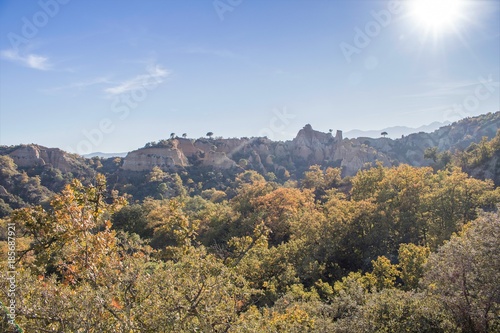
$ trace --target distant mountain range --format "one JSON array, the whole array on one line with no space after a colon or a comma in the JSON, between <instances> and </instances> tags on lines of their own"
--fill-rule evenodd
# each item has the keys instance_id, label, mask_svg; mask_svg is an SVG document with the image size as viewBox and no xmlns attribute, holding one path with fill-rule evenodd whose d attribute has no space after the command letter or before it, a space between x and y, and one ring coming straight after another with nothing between
<instances>
[{"instance_id":1,"label":"distant mountain range","mask_svg":"<svg viewBox=\"0 0 500 333\"><path fill-rule=\"evenodd\" d=\"M386 128L379 130L361 130L355 129L344 133L344 137L349 138L359 138L361 137L376 138L380 137L382 132L388 133L387 137L396 139L401 137L402 135L406 136L410 134L422 132L430 133L444 126L451 124L452 123L447 121L445 122L434 122L428 125L424 125L416 128L414 128L403 126L395 126ZM88 158L98 157L103 158L122 157L126 157L128 152L115 153L94 152L82 156Z\"/></svg>"},{"instance_id":2,"label":"distant mountain range","mask_svg":"<svg viewBox=\"0 0 500 333\"><path fill-rule=\"evenodd\" d=\"M445 122L434 122L428 125L424 125L416 128L414 128L403 126L395 126L382 129L378 130L361 130L355 129L344 133L344 137L349 138L357 138L361 137L376 138L380 137L383 132L387 132L387 137L394 138L401 138L402 135L406 136L410 134L422 132L429 133L435 131L441 127L446 126L452 123L447 121Z\"/></svg>"},{"instance_id":3,"label":"distant mountain range","mask_svg":"<svg viewBox=\"0 0 500 333\"><path fill-rule=\"evenodd\" d=\"M94 152L89 154L83 155L83 157L88 158L98 157L103 158L121 157L125 157L127 154L127 152L117 153L108 153L98 152Z\"/></svg>"}]
</instances>

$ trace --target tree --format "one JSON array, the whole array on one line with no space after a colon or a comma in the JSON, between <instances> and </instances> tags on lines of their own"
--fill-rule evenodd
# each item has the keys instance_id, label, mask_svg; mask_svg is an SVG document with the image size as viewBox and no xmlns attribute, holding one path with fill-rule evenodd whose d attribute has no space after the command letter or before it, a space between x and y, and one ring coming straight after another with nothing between
<instances>
[{"instance_id":1,"label":"tree","mask_svg":"<svg viewBox=\"0 0 500 333\"><path fill-rule=\"evenodd\" d=\"M152 236L152 230L148 228L147 223L148 225L146 214L142 206L138 204L134 204L129 206L125 206L121 209L113 214L111 217L113 223L113 227L117 229L127 231L125 232L135 233L143 237L147 238Z\"/></svg>"},{"instance_id":2,"label":"tree","mask_svg":"<svg viewBox=\"0 0 500 333\"><path fill-rule=\"evenodd\" d=\"M114 233L111 229L111 223L108 218L113 212L122 207L126 201L122 198L117 199L111 205L106 202L106 180L103 175L97 174L94 186L85 187L76 179L50 202L54 213L47 211L40 206L18 210L12 214L12 220L25 228L27 235L34 238L30 247L24 254L34 253L40 270L40 274L44 274L53 269L70 282L77 278L95 274L104 257L114 246Z\"/></svg>"},{"instance_id":3,"label":"tree","mask_svg":"<svg viewBox=\"0 0 500 333\"><path fill-rule=\"evenodd\" d=\"M389 134L385 131L381 133L381 134L384 138Z\"/></svg>"},{"instance_id":4,"label":"tree","mask_svg":"<svg viewBox=\"0 0 500 333\"><path fill-rule=\"evenodd\" d=\"M125 203L119 197L111 204L112 198L108 197L104 178L98 174L95 185L86 187L76 180L51 202L52 210L46 210L41 207L30 207L15 211L10 222L15 224L19 234L16 243L19 256L16 264L16 323L27 332L159 332L227 332L254 292L247 287L247 282L231 268L224 265L221 259L207 253L203 246L194 247L191 243L195 235L194 224L183 211L182 203L171 200L147 217L156 214L158 219L157 229L171 234L180 246L171 249L171 260L164 260L163 251L153 251L137 237L113 230L109 217ZM0 265L0 303L8 302L7 260L1 260ZM7 257L9 244L0 238L0 255ZM134 210L122 212L126 215L135 215Z\"/></svg>"},{"instance_id":5,"label":"tree","mask_svg":"<svg viewBox=\"0 0 500 333\"><path fill-rule=\"evenodd\" d=\"M380 256L376 260L372 260L373 269L371 273L367 273L367 276L372 276L375 280L375 286L378 291L389 288L394 288L395 286L396 278L400 276L396 266L392 264L385 256Z\"/></svg>"},{"instance_id":6,"label":"tree","mask_svg":"<svg viewBox=\"0 0 500 333\"><path fill-rule=\"evenodd\" d=\"M452 236L451 240L441 247L438 252L430 255L422 283L427 290L438 297L450 310L458 325L462 328L463 332L481 333L496 332L500 331L500 289L498 283L500 279L500 217L499 212L493 213L482 213L479 218L465 226L460 234Z\"/></svg>"},{"instance_id":7,"label":"tree","mask_svg":"<svg viewBox=\"0 0 500 333\"><path fill-rule=\"evenodd\" d=\"M188 137L187 136L187 133L183 133L182 136L184 138Z\"/></svg>"},{"instance_id":8,"label":"tree","mask_svg":"<svg viewBox=\"0 0 500 333\"><path fill-rule=\"evenodd\" d=\"M210 138L215 134L213 132L209 132L205 135Z\"/></svg>"},{"instance_id":9,"label":"tree","mask_svg":"<svg viewBox=\"0 0 500 333\"><path fill-rule=\"evenodd\" d=\"M134 322L141 329L133 330L118 330L122 332L156 332L160 333L175 332L185 333L190 332L227 332L237 318L239 312L246 306L248 298L252 295L252 291L247 286L246 281L233 270L223 265L221 261L209 254L202 247L198 249L190 248L173 261L168 261L152 265L140 272L136 278L137 286L131 291L137 299L135 305L131 310ZM108 332L119 331L115 329L101 331Z\"/></svg>"},{"instance_id":10,"label":"tree","mask_svg":"<svg viewBox=\"0 0 500 333\"><path fill-rule=\"evenodd\" d=\"M333 168L329 167L323 171L319 165L312 165L304 174L304 178L302 181L302 188L313 189L316 199L322 199L326 192L328 190L339 186L341 182L341 170L338 168Z\"/></svg>"},{"instance_id":11,"label":"tree","mask_svg":"<svg viewBox=\"0 0 500 333\"><path fill-rule=\"evenodd\" d=\"M170 246L175 245L179 247L189 247L195 239L197 234L197 229L199 221L189 219L185 212L183 210L185 204L177 198L174 199L152 202L152 207L147 216L149 228L153 229L154 237L152 240L152 246L159 248L163 247L166 245Z\"/></svg>"},{"instance_id":12,"label":"tree","mask_svg":"<svg viewBox=\"0 0 500 333\"><path fill-rule=\"evenodd\" d=\"M498 190L494 191L494 186L491 180L482 181L471 177L456 167L449 170L442 170L429 177L430 183L430 190L421 197L423 205L422 210L424 214L426 222L426 241L432 249L435 249L451 236L455 232L459 231L461 226L477 217L477 209L480 208L494 209L494 203L500 201L498 197L500 193Z\"/></svg>"},{"instance_id":13,"label":"tree","mask_svg":"<svg viewBox=\"0 0 500 333\"><path fill-rule=\"evenodd\" d=\"M270 238L270 245L276 245L288 241L291 237L303 234L314 234L320 220L322 216L318 216L315 207L314 198L309 190L302 191L298 189L290 188L279 188L267 194L253 199L255 210L259 217L271 231Z\"/></svg>"},{"instance_id":14,"label":"tree","mask_svg":"<svg viewBox=\"0 0 500 333\"><path fill-rule=\"evenodd\" d=\"M403 289L408 290L415 290L418 288L418 284L424 273L424 267L431 250L427 247L423 247L410 243L408 244L400 244L398 257L399 263L398 265L401 272L400 276L403 283Z\"/></svg>"},{"instance_id":15,"label":"tree","mask_svg":"<svg viewBox=\"0 0 500 333\"><path fill-rule=\"evenodd\" d=\"M8 155L3 155L1 156L0 157L0 175L5 178L14 176L18 173L17 166L12 158Z\"/></svg>"},{"instance_id":16,"label":"tree","mask_svg":"<svg viewBox=\"0 0 500 333\"><path fill-rule=\"evenodd\" d=\"M424 152L424 157L425 159L429 159L433 160L434 163L436 163L438 158L438 154L437 147L433 147L431 148L427 148Z\"/></svg>"},{"instance_id":17,"label":"tree","mask_svg":"<svg viewBox=\"0 0 500 333\"><path fill-rule=\"evenodd\" d=\"M352 179L353 186L351 192L352 198L357 201L366 200L373 202L376 206L376 212L370 219L369 224L373 226L369 233L365 236L373 247L368 251L371 257L381 255L396 256L400 243L425 243L428 232L428 220L425 213L427 201L426 199L430 189L432 177L432 167L417 168L406 165L401 165L397 167L386 168L379 165L375 168L361 171Z\"/></svg>"},{"instance_id":18,"label":"tree","mask_svg":"<svg viewBox=\"0 0 500 333\"><path fill-rule=\"evenodd\" d=\"M443 304L436 299L428 296L423 293L419 293L407 292L396 289L385 289L380 292L366 295L366 300L364 304L355 308L352 315L342 318L335 323L334 328L331 332L362 333L396 332L421 333L454 333L459 331L446 314Z\"/></svg>"},{"instance_id":19,"label":"tree","mask_svg":"<svg viewBox=\"0 0 500 333\"><path fill-rule=\"evenodd\" d=\"M172 132L170 135L170 138L173 139L175 138L175 133Z\"/></svg>"}]
</instances>

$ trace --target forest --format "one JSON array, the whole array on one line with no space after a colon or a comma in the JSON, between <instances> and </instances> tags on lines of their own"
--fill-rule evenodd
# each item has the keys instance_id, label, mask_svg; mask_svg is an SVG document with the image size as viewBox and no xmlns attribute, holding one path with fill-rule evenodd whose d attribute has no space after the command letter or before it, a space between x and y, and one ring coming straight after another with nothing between
<instances>
[{"instance_id":1,"label":"forest","mask_svg":"<svg viewBox=\"0 0 500 333\"><path fill-rule=\"evenodd\" d=\"M111 0L0 0L0 333L500 333L500 0L307 0L255 1L245 0L165 1Z\"/></svg>"},{"instance_id":2,"label":"forest","mask_svg":"<svg viewBox=\"0 0 500 333\"><path fill-rule=\"evenodd\" d=\"M414 167L403 164L387 168L379 164L349 177L342 177L339 168L311 166L301 179L279 183L251 170L239 173L230 184L231 191L212 189L193 194L180 178L172 183L172 175L156 168L148 175L149 185L174 184L175 191L167 197L147 197L143 200L133 200L110 187L105 176L98 174L86 185L75 178L50 200L50 205L32 205L14 210L1 220L0 233L1 278L2 332L343 332L500 332L500 245L499 189L492 181L473 178L452 163L442 167ZM489 158L487 150L484 156L471 153L472 163ZM444 157L426 152L438 164Z\"/></svg>"}]
</instances>

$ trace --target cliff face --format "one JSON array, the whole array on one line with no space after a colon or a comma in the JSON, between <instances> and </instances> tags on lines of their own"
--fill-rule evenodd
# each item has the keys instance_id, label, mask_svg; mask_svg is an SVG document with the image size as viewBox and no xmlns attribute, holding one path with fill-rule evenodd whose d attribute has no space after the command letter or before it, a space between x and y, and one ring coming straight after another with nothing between
<instances>
[{"instance_id":1,"label":"cliff face","mask_svg":"<svg viewBox=\"0 0 500 333\"><path fill-rule=\"evenodd\" d=\"M165 171L171 170L179 167L183 168L191 165L189 159L195 161L204 166L211 166L222 169L228 169L237 165L235 162L226 156L224 149L218 149L214 143L207 140L198 140L194 142L187 139L176 139L170 141L170 147L156 147L139 149L128 153L123 162L122 169L130 171L149 171L155 166L160 168Z\"/></svg>"},{"instance_id":2,"label":"cliff face","mask_svg":"<svg viewBox=\"0 0 500 333\"><path fill-rule=\"evenodd\" d=\"M338 141L329 133L323 133L312 129L311 125L308 124L298 132L297 136L292 141L290 145L292 149L291 154L293 158L308 161L314 164L321 164L325 160L333 157L340 141Z\"/></svg>"},{"instance_id":3,"label":"cliff face","mask_svg":"<svg viewBox=\"0 0 500 333\"><path fill-rule=\"evenodd\" d=\"M151 170L156 166L164 170L171 169L178 166L180 167L184 167L188 165L187 159L181 150L174 148L144 148L146 149L141 149L128 153L124 160L122 168L125 170L134 171L146 171Z\"/></svg>"},{"instance_id":4,"label":"cliff face","mask_svg":"<svg viewBox=\"0 0 500 333\"><path fill-rule=\"evenodd\" d=\"M431 161L424 159L424 151L430 147L437 147L441 151L467 148L472 142L479 142L483 136L493 138L500 127L500 111L472 118L468 118L441 128L431 133L416 133L395 140L387 138L368 138L344 139L340 130L334 135L314 130L310 124L301 129L293 140L276 142L265 138L200 139L196 140L182 138L163 140L162 145L149 146L128 153L124 160L121 169L131 171L150 171L156 166L166 171L193 166L202 166L220 169L243 168L256 170L263 173L270 172L283 173L287 170L299 172L314 164L342 167L343 175L353 175L362 168L377 161L387 166L405 163L415 166L429 165ZM69 172L78 173L89 168L88 160L55 148L47 148L36 145L22 145L14 147L0 146L0 155L9 155L20 168L50 165L64 173ZM488 170L494 170L498 164L495 160ZM477 174L485 174L489 176L491 172L479 170Z\"/></svg>"},{"instance_id":5,"label":"cliff face","mask_svg":"<svg viewBox=\"0 0 500 333\"><path fill-rule=\"evenodd\" d=\"M251 168L261 172L275 172L286 167L297 165L308 166L315 164L341 166L344 175L353 175L364 166L379 161L386 166L402 163L418 166L429 165L430 161L424 159L424 150L430 147L437 147L441 150L456 149L463 149L473 142L477 142L484 136L493 137L500 126L500 112L467 119L441 128L432 133L417 133L395 140L387 138L367 138L343 139L341 130L335 134L316 131L309 124L300 130L294 140L282 142L274 142L266 138L205 139L193 140L180 138L169 141L168 147L143 148L129 153L124 160L123 169L134 171L147 171L157 166L165 170L180 167L199 165L223 169L251 164Z\"/></svg>"},{"instance_id":6,"label":"cliff face","mask_svg":"<svg viewBox=\"0 0 500 333\"><path fill-rule=\"evenodd\" d=\"M80 169L84 164L84 159L67 153L57 148L48 148L36 145L22 145L7 154L13 159L17 166L22 167L29 168L37 166L51 165L51 166L64 172L74 172Z\"/></svg>"},{"instance_id":7,"label":"cliff face","mask_svg":"<svg viewBox=\"0 0 500 333\"><path fill-rule=\"evenodd\" d=\"M168 147L143 148L129 153L125 158L122 169L133 171L147 171L156 166L166 170L178 167L186 167L194 164L222 169L227 169L236 167L242 163L250 163L254 169L263 172L274 172L283 168L283 164L298 163L302 165L324 164L326 162L335 163L343 168L345 174L350 175L354 174L367 163L372 163L378 160L389 166L391 161L383 154L379 153L373 148L359 144L354 144L349 140L343 140L341 131L337 131L335 137L330 133L323 133L312 129L311 125L306 125L293 140L284 142L274 142L266 138L240 139L219 139L211 140L201 139L194 141L186 139L179 139L171 140Z\"/></svg>"},{"instance_id":8,"label":"cliff face","mask_svg":"<svg viewBox=\"0 0 500 333\"><path fill-rule=\"evenodd\" d=\"M353 175L367 164L370 164L379 161L388 166L392 164L390 160L384 153L379 153L376 149L352 140L343 140L341 131L337 131L334 138L331 133L324 133L313 130L311 125L306 125L297 135L289 145L291 158L294 160L303 160L309 165L317 164L321 165L329 162L341 167L345 175Z\"/></svg>"}]
</instances>

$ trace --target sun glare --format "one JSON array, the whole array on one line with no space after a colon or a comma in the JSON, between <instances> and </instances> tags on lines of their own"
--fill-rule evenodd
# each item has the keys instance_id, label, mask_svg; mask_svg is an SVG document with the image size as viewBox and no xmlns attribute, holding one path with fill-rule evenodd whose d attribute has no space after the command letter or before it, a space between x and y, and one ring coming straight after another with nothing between
<instances>
[{"instance_id":1,"label":"sun glare","mask_svg":"<svg viewBox=\"0 0 500 333\"><path fill-rule=\"evenodd\" d=\"M465 0L411 0L410 7L410 14L420 26L422 26L427 32L431 32L435 34L443 33L456 27L465 14L464 7Z\"/></svg>"}]
</instances>

